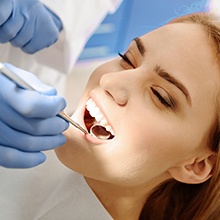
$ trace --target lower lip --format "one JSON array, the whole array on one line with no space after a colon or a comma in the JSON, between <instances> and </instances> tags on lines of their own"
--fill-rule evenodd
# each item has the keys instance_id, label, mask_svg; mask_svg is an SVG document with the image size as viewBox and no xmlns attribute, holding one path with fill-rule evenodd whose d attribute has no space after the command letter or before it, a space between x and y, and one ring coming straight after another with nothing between
<instances>
[{"instance_id":1,"label":"lower lip","mask_svg":"<svg viewBox=\"0 0 220 220\"><path fill-rule=\"evenodd\" d=\"M98 138L93 136L89 133L82 136L88 141L95 144L101 144L105 142L105 140L98 139Z\"/></svg>"}]
</instances>

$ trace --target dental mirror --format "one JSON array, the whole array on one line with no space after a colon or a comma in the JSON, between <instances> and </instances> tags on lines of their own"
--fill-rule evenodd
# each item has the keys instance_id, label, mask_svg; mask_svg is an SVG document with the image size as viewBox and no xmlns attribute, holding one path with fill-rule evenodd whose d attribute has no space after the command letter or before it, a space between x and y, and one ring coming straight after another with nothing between
<instances>
[{"instance_id":1,"label":"dental mirror","mask_svg":"<svg viewBox=\"0 0 220 220\"><path fill-rule=\"evenodd\" d=\"M110 132L105 129L106 128L100 125L94 124L96 125L94 125L89 129L89 133L95 137L102 140L108 140L110 138L111 134Z\"/></svg>"}]
</instances>

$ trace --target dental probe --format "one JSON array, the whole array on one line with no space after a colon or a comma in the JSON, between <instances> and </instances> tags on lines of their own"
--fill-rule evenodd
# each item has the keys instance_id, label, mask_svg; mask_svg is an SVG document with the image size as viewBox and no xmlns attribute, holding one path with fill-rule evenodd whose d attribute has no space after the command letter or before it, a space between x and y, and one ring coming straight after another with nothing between
<instances>
[{"instance_id":1,"label":"dental probe","mask_svg":"<svg viewBox=\"0 0 220 220\"><path fill-rule=\"evenodd\" d=\"M29 90L39 92L35 89L29 84L16 74L9 69L2 63L0 61L0 72L8 78L14 82L19 86L22 88ZM57 115L59 116L83 132L83 133L88 134L88 131L86 130L77 123L71 119L69 115L63 111L62 111Z\"/></svg>"}]
</instances>

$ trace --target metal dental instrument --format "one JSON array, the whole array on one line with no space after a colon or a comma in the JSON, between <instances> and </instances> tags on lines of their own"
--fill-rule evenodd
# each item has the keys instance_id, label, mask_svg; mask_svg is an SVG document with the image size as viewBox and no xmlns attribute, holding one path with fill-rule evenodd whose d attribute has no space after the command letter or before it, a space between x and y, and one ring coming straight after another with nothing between
<instances>
[{"instance_id":1,"label":"metal dental instrument","mask_svg":"<svg viewBox=\"0 0 220 220\"><path fill-rule=\"evenodd\" d=\"M89 130L90 134L93 136L98 138L102 140L108 140L111 135L110 132L107 131L103 126L96 124L94 124Z\"/></svg>"},{"instance_id":2,"label":"metal dental instrument","mask_svg":"<svg viewBox=\"0 0 220 220\"><path fill-rule=\"evenodd\" d=\"M1 73L14 82L19 86L25 89L27 89L33 91L38 91L31 86L31 85L26 82L20 77L9 69L2 63L0 61L0 73ZM57 115L59 116L83 132L83 133L88 134L88 131L86 130L77 123L71 119L69 115L63 111L62 111Z\"/></svg>"}]
</instances>

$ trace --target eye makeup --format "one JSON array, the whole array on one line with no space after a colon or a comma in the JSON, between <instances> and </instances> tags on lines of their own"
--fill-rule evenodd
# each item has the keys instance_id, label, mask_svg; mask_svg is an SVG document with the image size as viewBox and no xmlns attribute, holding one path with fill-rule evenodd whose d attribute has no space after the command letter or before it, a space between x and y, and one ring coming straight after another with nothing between
<instances>
[{"instance_id":1,"label":"eye makeup","mask_svg":"<svg viewBox=\"0 0 220 220\"><path fill-rule=\"evenodd\" d=\"M171 96L168 94L164 94L167 92L163 91L163 89L162 88L156 89L152 87L151 86L151 90L153 93L161 103L162 104L166 107L169 108L174 109L175 107L175 103Z\"/></svg>"},{"instance_id":2,"label":"eye makeup","mask_svg":"<svg viewBox=\"0 0 220 220\"><path fill-rule=\"evenodd\" d=\"M119 51L118 54L122 59L124 61L128 64L134 68L135 68L135 67L129 59L126 54L125 52L125 54L121 54Z\"/></svg>"}]
</instances>

